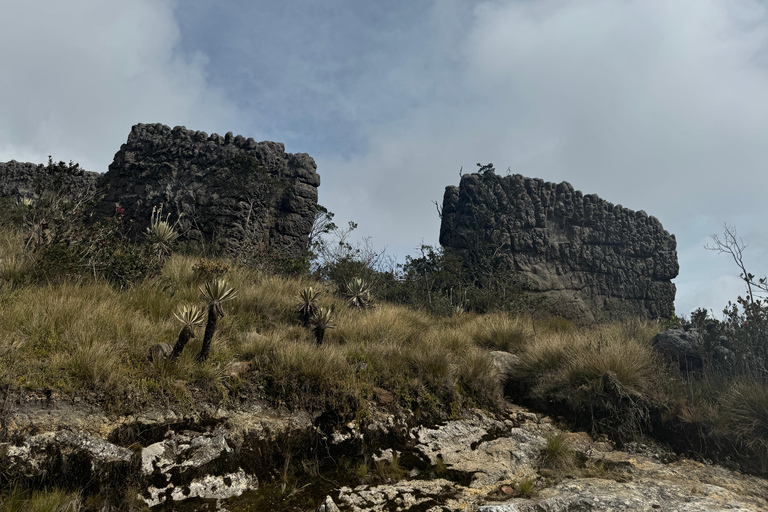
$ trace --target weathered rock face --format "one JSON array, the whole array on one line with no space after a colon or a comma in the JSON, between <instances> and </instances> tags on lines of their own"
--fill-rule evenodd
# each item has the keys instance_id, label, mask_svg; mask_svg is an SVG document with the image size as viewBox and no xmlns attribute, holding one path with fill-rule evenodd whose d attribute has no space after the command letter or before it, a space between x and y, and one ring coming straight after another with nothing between
<instances>
[{"instance_id":1,"label":"weathered rock face","mask_svg":"<svg viewBox=\"0 0 768 512\"><path fill-rule=\"evenodd\" d=\"M117 206L123 207L126 218L134 223L133 234L137 236L148 226L153 208L163 206L163 211L170 214L172 222L181 216L180 225L186 238L216 244L228 249L266 251L285 257L300 257L306 247L317 202L317 188L320 183L314 160L306 154L287 154L280 143L256 141L228 133L224 136L157 124L138 124L133 127L126 143L121 146L107 172L99 180L99 191L104 195L98 207L99 214L105 216L113 215Z\"/></svg>"},{"instance_id":2,"label":"weathered rock face","mask_svg":"<svg viewBox=\"0 0 768 512\"><path fill-rule=\"evenodd\" d=\"M595 195L585 195L565 182L556 184L516 175L502 177L489 172L463 175L459 187L446 187L443 203L440 244L468 260L495 252L504 256L506 263L530 292L543 294L558 314L571 318L589 322L595 314L613 316L632 314L656 318L669 317L673 311L675 287L670 280L679 274L675 237L667 232L656 218L641 211L636 212L608 202Z\"/></svg>"},{"instance_id":3,"label":"weathered rock face","mask_svg":"<svg viewBox=\"0 0 768 512\"><path fill-rule=\"evenodd\" d=\"M255 141L228 133L224 136L157 124L137 124L132 129L127 141L116 154L108 172L102 175L80 169L61 177L56 186L65 188L78 198L97 196L96 219L115 215L118 205L134 238L138 240L150 224L153 208L163 207L164 214L171 213L170 222L178 220L183 239L194 240L239 253L260 252L290 258L302 257L307 246L317 204L317 187L321 184L314 160L307 154L288 154L281 143ZM36 183L46 176L44 165L11 161L0 165L0 196L14 200L36 198Z\"/></svg>"},{"instance_id":4,"label":"weathered rock face","mask_svg":"<svg viewBox=\"0 0 768 512\"><path fill-rule=\"evenodd\" d=\"M12 161L5 163L0 163L0 197L12 199L37 199L36 182L45 179L45 166L41 164L23 163ZM59 185L69 191L71 195L78 197L85 197L95 189L99 175L94 172L88 172L80 169L70 174L61 176L61 181Z\"/></svg>"},{"instance_id":5,"label":"weathered rock face","mask_svg":"<svg viewBox=\"0 0 768 512\"><path fill-rule=\"evenodd\" d=\"M431 511L535 512L669 510L694 511L717 510L759 511L768 508L768 480L677 457L660 446L631 443L626 451L615 450L607 440L595 439L582 432L564 432L549 417L509 403L496 414L471 410L464 417L433 426L413 424L407 416L374 409L368 426L335 424L331 430L321 426L321 415L277 410L251 402L227 410L203 403L183 413L167 409L150 410L124 417L109 417L97 405L61 400L43 401L17 397L6 412L7 442L0 442L0 487L11 480L22 485L41 486L54 482L61 486L85 488L85 495L99 493L112 504L138 499L148 506L173 507L186 500L185 510L208 510L211 503L202 500L217 500L222 509L242 509L271 483L279 482L288 460L300 465L312 461L339 461L350 456L360 462L365 438L370 443L366 452L383 467L392 466L397 454L402 475L385 483L344 485L331 480L318 511ZM570 469L555 472L545 459L548 440L561 435L574 464ZM307 483L318 480L317 474L306 474ZM229 500L239 500L240 507L229 505ZM521 491L527 481L533 489Z\"/></svg>"}]
</instances>

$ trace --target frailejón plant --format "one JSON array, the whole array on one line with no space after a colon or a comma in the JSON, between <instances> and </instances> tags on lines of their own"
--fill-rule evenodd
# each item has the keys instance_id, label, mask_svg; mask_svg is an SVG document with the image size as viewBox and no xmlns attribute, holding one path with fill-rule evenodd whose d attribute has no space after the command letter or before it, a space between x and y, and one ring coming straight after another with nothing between
<instances>
[{"instance_id":1,"label":"frailej\u00f3n plant","mask_svg":"<svg viewBox=\"0 0 768 512\"><path fill-rule=\"evenodd\" d=\"M311 322L313 326L313 330L316 338L316 342L318 346L322 344L327 329L331 329L335 327L333 320L333 311L331 308L319 307L315 315L312 316Z\"/></svg>"},{"instance_id":2,"label":"frailej\u00f3n plant","mask_svg":"<svg viewBox=\"0 0 768 512\"><path fill-rule=\"evenodd\" d=\"M301 291L299 295L300 300L297 304L296 309L302 321L302 323L305 327L309 327L313 316L317 314L318 310L317 300L321 292L315 291L313 287L309 286Z\"/></svg>"},{"instance_id":3,"label":"frailej\u00f3n plant","mask_svg":"<svg viewBox=\"0 0 768 512\"><path fill-rule=\"evenodd\" d=\"M371 308L373 304L371 296L370 285L364 280L358 277L349 281L346 286L346 291L347 303L350 308L363 309L363 310Z\"/></svg>"},{"instance_id":4,"label":"frailej\u00f3n plant","mask_svg":"<svg viewBox=\"0 0 768 512\"><path fill-rule=\"evenodd\" d=\"M203 324L204 316L204 312L198 305L180 305L174 313L175 318L184 325L179 335L177 341L170 356L171 360L175 360L180 356L189 340L194 337L194 328Z\"/></svg>"},{"instance_id":5,"label":"frailej\u00f3n plant","mask_svg":"<svg viewBox=\"0 0 768 512\"><path fill-rule=\"evenodd\" d=\"M236 293L234 288L229 286L226 280L222 279L215 279L204 284L200 289L202 294L200 298L208 303L208 316L201 350L196 359L199 362L205 361L209 357L210 348L218 319L225 316L222 304L236 298Z\"/></svg>"}]
</instances>

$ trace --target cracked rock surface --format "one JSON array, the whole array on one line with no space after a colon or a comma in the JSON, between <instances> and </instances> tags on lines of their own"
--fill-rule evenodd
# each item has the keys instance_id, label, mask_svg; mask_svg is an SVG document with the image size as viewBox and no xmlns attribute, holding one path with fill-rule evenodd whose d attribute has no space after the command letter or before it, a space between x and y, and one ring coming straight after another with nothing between
<instances>
[{"instance_id":1,"label":"cracked rock surface","mask_svg":"<svg viewBox=\"0 0 768 512\"><path fill-rule=\"evenodd\" d=\"M470 263L480 261L492 254L500 254L510 270L529 291L543 295L559 314L575 320L588 321L596 314L620 316L629 314L657 318L668 318L674 309L675 286L671 281L679 272L675 237L664 230L659 220L643 211L635 211L611 203L593 194L584 194L566 182L557 184L518 175L499 176L493 173L463 174L459 186L445 187L439 244L454 251Z\"/></svg>"}]
</instances>

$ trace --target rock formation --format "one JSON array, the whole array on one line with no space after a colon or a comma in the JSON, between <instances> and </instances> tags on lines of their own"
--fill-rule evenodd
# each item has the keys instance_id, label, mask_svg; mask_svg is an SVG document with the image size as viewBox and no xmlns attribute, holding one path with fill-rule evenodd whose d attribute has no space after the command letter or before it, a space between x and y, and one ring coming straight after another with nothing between
<instances>
[{"instance_id":1,"label":"rock formation","mask_svg":"<svg viewBox=\"0 0 768 512\"><path fill-rule=\"evenodd\" d=\"M565 182L557 184L515 175L501 177L491 171L462 175L459 187L446 187L443 203L440 243L470 263L497 254L527 291L544 296L552 309L560 315L580 321L590 321L596 317L638 315L653 318L668 318L673 312L675 288L671 281L678 273L675 237L664 230L660 222L643 211L636 212L604 200L595 195L584 195Z\"/></svg>"},{"instance_id":2,"label":"rock formation","mask_svg":"<svg viewBox=\"0 0 768 512\"><path fill-rule=\"evenodd\" d=\"M314 217L320 181L314 160L308 154L287 154L282 143L259 142L229 133L224 136L157 124L138 124L133 127L126 143L121 146L107 172L99 180L99 191L104 195L97 209L102 216L112 215L117 206L123 208L125 217L134 224L133 235L140 235L149 224L152 210L163 205L163 211L171 214L171 221L178 219L185 238L218 245L227 249L241 251L262 251L285 257L295 258L303 255Z\"/></svg>"},{"instance_id":3,"label":"rock formation","mask_svg":"<svg viewBox=\"0 0 768 512\"><path fill-rule=\"evenodd\" d=\"M0 197L13 200L22 199L37 199L39 190L46 180L50 180L45 171L46 166L41 164L23 163L12 161L5 163L0 163ZM99 175L94 172L88 172L78 168L72 169L70 173L62 174L57 185L70 195L76 197L84 197L95 189Z\"/></svg>"},{"instance_id":4,"label":"rock formation","mask_svg":"<svg viewBox=\"0 0 768 512\"><path fill-rule=\"evenodd\" d=\"M352 452L359 463L364 442L368 443L367 453L383 468L394 466L395 455L403 474L389 481L346 485L318 474L297 472L308 484L295 487L306 504L312 496L310 484L322 479L333 486L320 487L323 503L316 510L361 512L393 510L523 512L676 510L697 511L730 509L756 512L768 506L767 480L676 456L660 446L635 443L622 452L603 439L595 439L583 432L563 432L551 418L510 403L496 415L478 410L434 426L408 424L408 416L374 409L368 424L360 429L339 425L326 432L309 413L272 409L253 403L223 408L202 402L184 413L166 409L153 409L122 417L109 417L97 404L18 397L6 403L7 440L0 440L0 486L10 481L31 487L55 484L65 488L82 488L83 495L108 501L106 505L140 500L146 505L201 510L215 500L219 509L240 509L280 482L290 463L320 468L319 461L339 463ZM576 464L565 472L552 471L543 458L548 440L560 436ZM534 491L527 495L519 490L528 481Z\"/></svg>"},{"instance_id":5,"label":"rock formation","mask_svg":"<svg viewBox=\"0 0 768 512\"><path fill-rule=\"evenodd\" d=\"M178 220L182 238L200 242L241 254L259 252L290 258L301 257L306 249L317 203L317 188L320 183L314 160L307 154L288 154L281 143L255 141L228 133L224 136L157 124L138 124L133 127L126 143L121 146L107 172L103 175L78 169L62 177L62 185L81 197L96 190L95 219L113 216L119 206L134 239L139 239L149 225L153 209L162 207L164 216L170 213L170 222ZM36 197L37 184L47 176L44 165L12 162L0 163L0 196L14 200Z\"/></svg>"}]
</instances>

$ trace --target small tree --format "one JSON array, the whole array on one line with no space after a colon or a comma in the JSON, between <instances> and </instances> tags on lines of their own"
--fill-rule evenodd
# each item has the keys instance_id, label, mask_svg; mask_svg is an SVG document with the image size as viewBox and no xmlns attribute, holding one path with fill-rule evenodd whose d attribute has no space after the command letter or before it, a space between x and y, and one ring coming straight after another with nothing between
<instances>
[{"instance_id":1,"label":"small tree","mask_svg":"<svg viewBox=\"0 0 768 512\"><path fill-rule=\"evenodd\" d=\"M725 223L722 238L715 234L711 235L712 245L706 245L705 249L730 255L740 270L740 278L746 285L746 297L738 296L735 303L729 302L724 311L724 321L708 334L710 339L723 334L737 358L731 366L735 373L752 377L764 383L768 383L768 300L765 296L768 292L768 278L764 277L758 278L748 271L744 259L744 252L747 246L737 234L735 228ZM715 343L707 339L716 350L719 341Z\"/></svg>"},{"instance_id":2,"label":"small tree","mask_svg":"<svg viewBox=\"0 0 768 512\"><path fill-rule=\"evenodd\" d=\"M229 286L226 280L222 279L217 279L206 283L200 289L202 294L200 298L208 303L208 314L202 347L200 352L196 358L197 362L203 362L208 358L213 337L216 327L218 319L226 315L223 309L222 304L236 298L236 293L234 288Z\"/></svg>"},{"instance_id":3,"label":"small tree","mask_svg":"<svg viewBox=\"0 0 768 512\"><path fill-rule=\"evenodd\" d=\"M180 356L189 340L194 337L194 327L202 325L204 314L201 308L196 305L184 305L178 307L174 315L177 320L183 324L183 328L179 334L177 341L170 356L171 360L175 360Z\"/></svg>"}]
</instances>

